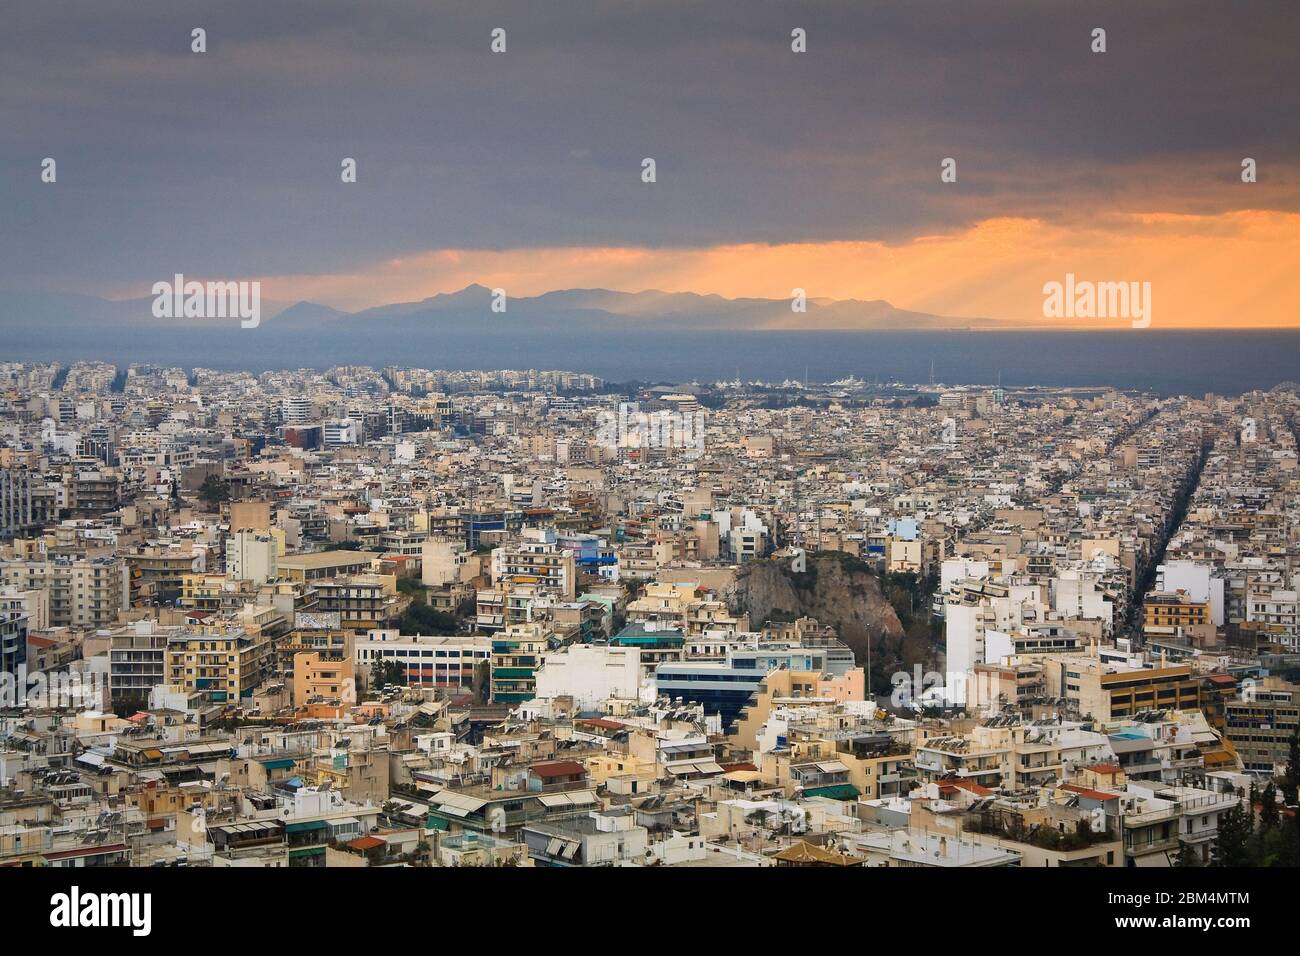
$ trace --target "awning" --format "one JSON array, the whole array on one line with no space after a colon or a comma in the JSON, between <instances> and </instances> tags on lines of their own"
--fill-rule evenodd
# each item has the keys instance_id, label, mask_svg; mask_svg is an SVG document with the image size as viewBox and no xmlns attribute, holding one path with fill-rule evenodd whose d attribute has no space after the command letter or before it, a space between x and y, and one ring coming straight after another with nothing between
<instances>
[{"instance_id":1,"label":"awning","mask_svg":"<svg viewBox=\"0 0 1300 956\"><path fill-rule=\"evenodd\" d=\"M807 789L802 793L806 797L825 797L837 800L854 800L860 795L858 789L850 784L840 784Z\"/></svg>"},{"instance_id":2,"label":"awning","mask_svg":"<svg viewBox=\"0 0 1300 956\"><path fill-rule=\"evenodd\" d=\"M451 812L458 816L463 816L479 810L489 802L489 800L454 791L442 791L433 798L433 802L438 805L438 808L446 812ZM456 809L462 812L455 813Z\"/></svg>"},{"instance_id":3,"label":"awning","mask_svg":"<svg viewBox=\"0 0 1300 956\"><path fill-rule=\"evenodd\" d=\"M217 753L228 753L233 749L229 743L211 743L207 744L197 745L188 748L188 752L190 756L196 756Z\"/></svg>"},{"instance_id":4,"label":"awning","mask_svg":"<svg viewBox=\"0 0 1300 956\"><path fill-rule=\"evenodd\" d=\"M680 777L695 774L722 774L723 768L715 761L698 761L677 763L666 767L667 772L672 775Z\"/></svg>"},{"instance_id":5,"label":"awning","mask_svg":"<svg viewBox=\"0 0 1300 956\"><path fill-rule=\"evenodd\" d=\"M596 799L593 791L585 790L583 791L571 791L542 794L537 797L541 804L549 808L575 806L585 806L594 804Z\"/></svg>"},{"instance_id":6,"label":"awning","mask_svg":"<svg viewBox=\"0 0 1300 956\"><path fill-rule=\"evenodd\" d=\"M329 824L323 820L315 820L290 823L286 825L285 829L286 833L291 833L308 832L326 829Z\"/></svg>"},{"instance_id":7,"label":"awning","mask_svg":"<svg viewBox=\"0 0 1300 956\"><path fill-rule=\"evenodd\" d=\"M264 769L269 771L274 770L289 769L295 767L295 761L290 758L278 758L274 759L260 761Z\"/></svg>"}]
</instances>

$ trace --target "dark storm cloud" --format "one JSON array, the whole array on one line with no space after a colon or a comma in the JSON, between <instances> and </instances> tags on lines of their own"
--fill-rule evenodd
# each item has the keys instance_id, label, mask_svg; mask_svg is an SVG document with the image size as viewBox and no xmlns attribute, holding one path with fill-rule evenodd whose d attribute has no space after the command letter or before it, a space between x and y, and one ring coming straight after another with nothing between
<instances>
[{"instance_id":1,"label":"dark storm cloud","mask_svg":"<svg viewBox=\"0 0 1300 956\"><path fill-rule=\"evenodd\" d=\"M244 275L335 272L430 248L503 248L564 245L675 245L844 239L902 240L997 215L1030 215L1065 221L1126 209L1209 212L1242 204L1232 187L1240 157L1255 156L1264 174L1250 205L1295 210L1300 108L1300 4L1287 0L1129 2L797 2L793 0L415 2L95 2L10 4L0 39L0 204L0 283L85 290L172 274ZM958 158L959 188L939 186L939 160ZM359 184L342 186L338 166L345 155L359 160ZM638 179L642 156L656 157L660 182L649 188ZM47 155L58 160L58 185L39 183L39 162ZM1088 34L1095 25L1108 29L1108 53L1091 54ZM789 52L790 29L807 28L809 53ZM508 30L507 54L489 53L489 30ZM188 52L194 26L208 30L208 53Z\"/></svg>"}]
</instances>

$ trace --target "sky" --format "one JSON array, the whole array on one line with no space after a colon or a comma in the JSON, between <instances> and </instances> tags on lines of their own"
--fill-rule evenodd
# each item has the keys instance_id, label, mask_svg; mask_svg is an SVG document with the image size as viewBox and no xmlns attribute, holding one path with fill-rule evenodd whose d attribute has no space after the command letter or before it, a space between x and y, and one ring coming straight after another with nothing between
<instances>
[{"instance_id":1,"label":"sky","mask_svg":"<svg viewBox=\"0 0 1300 956\"><path fill-rule=\"evenodd\" d=\"M1298 326L1300 321L1300 4L1290 0L1023 0L871 2L864 0L547 0L223 2L90 0L8 6L0 39L0 291L7 289L140 297L160 278L261 279L266 299L309 300L347 309L422 298L477 282L522 296L568 287L649 288L745 296L885 299L903 309L1042 325L1043 284L1073 274L1080 280L1149 282L1158 326ZM357 160L357 183L340 181L343 158ZM207 52L191 52L192 28L207 30ZM57 182L41 182L43 158L57 160ZM956 159L957 182L941 182L941 161ZM506 52L491 52L491 30L506 30ZM806 30L807 52L791 51L792 29ZM1256 160L1257 182L1240 180L1245 157ZM641 181L644 158L656 160L656 182ZM1106 29L1106 52L1092 52L1095 27Z\"/></svg>"}]
</instances>

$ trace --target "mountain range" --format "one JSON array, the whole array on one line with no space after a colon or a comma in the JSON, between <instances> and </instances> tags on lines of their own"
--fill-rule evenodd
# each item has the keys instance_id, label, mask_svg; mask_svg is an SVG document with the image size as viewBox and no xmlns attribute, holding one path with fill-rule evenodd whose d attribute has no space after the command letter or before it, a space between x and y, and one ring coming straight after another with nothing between
<instances>
[{"instance_id":1,"label":"mountain range","mask_svg":"<svg viewBox=\"0 0 1300 956\"><path fill-rule=\"evenodd\" d=\"M439 294L416 302L400 302L349 312L305 300L291 304L262 301L262 328L279 332L358 333L442 331L543 331L549 329L567 332L685 331L834 330L865 331L891 329L915 331L970 328L1003 328L1005 323L985 318L954 318L900 309L883 300L808 298L806 312L794 313L789 299L727 298L714 294L674 293L653 290L626 292L603 289L563 289L529 297L507 298L505 312L493 312L493 290L475 283L456 292ZM0 333L14 336L58 332L65 335L105 333L111 329L133 333L182 327L239 328L236 319L159 319L152 316L152 298L114 300L84 295L13 293L0 295Z\"/></svg>"}]
</instances>

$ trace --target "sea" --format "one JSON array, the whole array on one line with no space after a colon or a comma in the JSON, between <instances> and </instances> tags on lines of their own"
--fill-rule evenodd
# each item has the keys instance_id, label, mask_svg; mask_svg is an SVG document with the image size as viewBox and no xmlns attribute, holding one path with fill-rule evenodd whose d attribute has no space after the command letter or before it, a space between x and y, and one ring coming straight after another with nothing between
<instances>
[{"instance_id":1,"label":"sea","mask_svg":"<svg viewBox=\"0 0 1300 956\"><path fill-rule=\"evenodd\" d=\"M331 329L279 331L265 324L257 329L176 330L146 335L82 335L68 341L44 335L39 342L11 335L0 341L0 360L61 361L91 360L252 371L356 365L468 369L559 369L591 373L612 382L711 383L722 380L831 382L851 376L867 382L939 383L965 385L1117 387L1167 395L1238 394L1300 379L1300 330L936 331L643 331L613 333L467 330L441 330L435 335L360 335Z\"/></svg>"}]
</instances>

